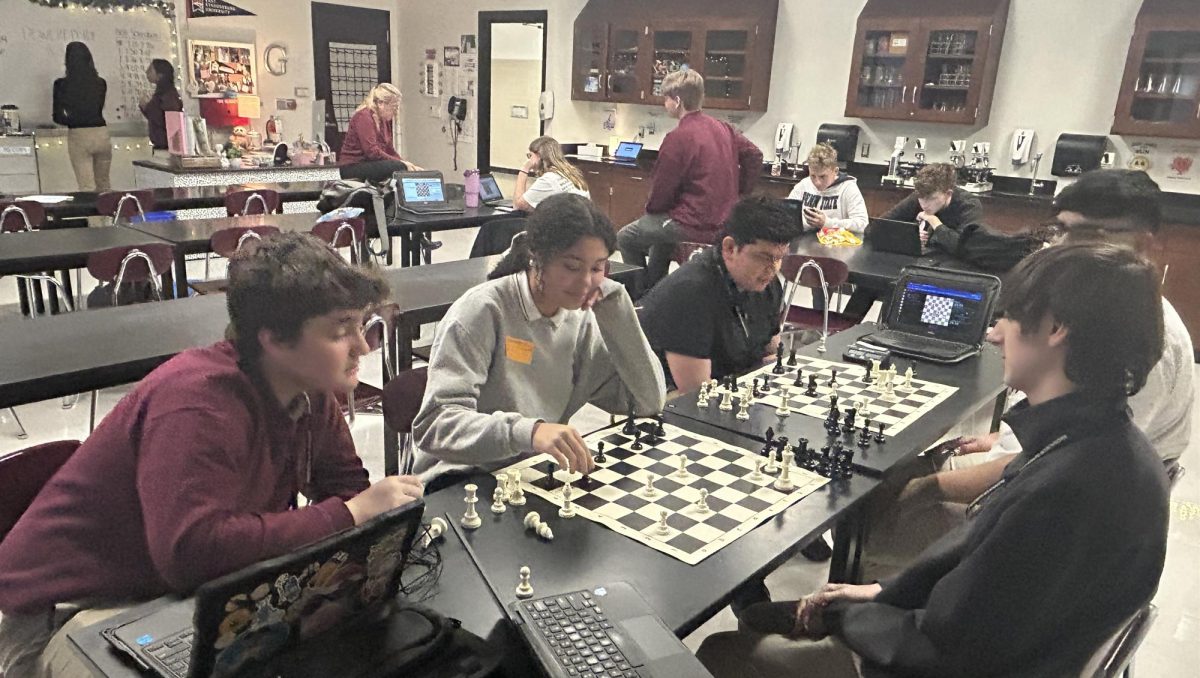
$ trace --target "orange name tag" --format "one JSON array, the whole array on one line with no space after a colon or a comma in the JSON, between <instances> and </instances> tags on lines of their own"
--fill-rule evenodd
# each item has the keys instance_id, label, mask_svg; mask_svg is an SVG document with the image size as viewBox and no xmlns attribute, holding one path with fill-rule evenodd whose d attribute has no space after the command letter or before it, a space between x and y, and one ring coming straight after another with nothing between
<instances>
[{"instance_id":1,"label":"orange name tag","mask_svg":"<svg viewBox=\"0 0 1200 678\"><path fill-rule=\"evenodd\" d=\"M506 355L510 360L523 364L528 365L532 363L534 348L533 342L507 336L505 337Z\"/></svg>"}]
</instances>

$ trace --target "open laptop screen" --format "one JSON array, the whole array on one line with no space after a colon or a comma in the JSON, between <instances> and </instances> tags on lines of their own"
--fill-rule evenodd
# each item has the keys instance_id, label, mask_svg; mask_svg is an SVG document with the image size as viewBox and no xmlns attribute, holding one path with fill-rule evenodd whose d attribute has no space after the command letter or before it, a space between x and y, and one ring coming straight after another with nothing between
<instances>
[{"instance_id":1,"label":"open laptop screen","mask_svg":"<svg viewBox=\"0 0 1200 678\"><path fill-rule=\"evenodd\" d=\"M503 199L503 195L494 177L490 175L482 175L480 178L480 197L484 202L488 202Z\"/></svg>"},{"instance_id":2,"label":"open laptop screen","mask_svg":"<svg viewBox=\"0 0 1200 678\"><path fill-rule=\"evenodd\" d=\"M963 285L953 285L940 281L922 281L918 277L900 281L904 287L891 314L890 327L905 332L974 345L980 342L988 319L988 303L986 291Z\"/></svg>"},{"instance_id":3,"label":"open laptop screen","mask_svg":"<svg viewBox=\"0 0 1200 678\"><path fill-rule=\"evenodd\" d=\"M439 203L445 202L442 180L435 176L407 176L400 179L404 203L408 204Z\"/></svg>"},{"instance_id":4,"label":"open laptop screen","mask_svg":"<svg viewBox=\"0 0 1200 678\"><path fill-rule=\"evenodd\" d=\"M631 161L636 160L643 146L641 143L633 142L620 142L616 150L613 155L614 158L625 161Z\"/></svg>"}]
</instances>

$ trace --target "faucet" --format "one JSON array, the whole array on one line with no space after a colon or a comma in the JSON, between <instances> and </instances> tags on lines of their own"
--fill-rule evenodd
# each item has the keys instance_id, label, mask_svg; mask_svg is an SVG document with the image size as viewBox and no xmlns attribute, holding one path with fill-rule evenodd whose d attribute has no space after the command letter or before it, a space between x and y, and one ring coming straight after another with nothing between
<instances>
[{"instance_id":1,"label":"faucet","mask_svg":"<svg viewBox=\"0 0 1200 678\"><path fill-rule=\"evenodd\" d=\"M1045 186L1045 182L1037 180L1040 163L1043 157L1043 152L1039 152L1034 156L1033 173L1029 193L1030 196L1035 195L1037 190L1042 188Z\"/></svg>"}]
</instances>

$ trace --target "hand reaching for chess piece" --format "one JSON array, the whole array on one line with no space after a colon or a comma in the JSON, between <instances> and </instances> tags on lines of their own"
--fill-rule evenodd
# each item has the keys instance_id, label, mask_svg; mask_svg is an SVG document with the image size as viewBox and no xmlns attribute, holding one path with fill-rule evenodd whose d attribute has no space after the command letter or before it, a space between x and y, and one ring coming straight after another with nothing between
<instances>
[{"instance_id":1,"label":"hand reaching for chess piece","mask_svg":"<svg viewBox=\"0 0 1200 678\"><path fill-rule=\"evenodd\" d=\"M584 474L590 473L595 466L586 444L578 432L572 426L543 422L539 422L534 429L532 437L532 446L536 454L548 454L553 457L561 468Z\"/></svg>"}]
</instances>

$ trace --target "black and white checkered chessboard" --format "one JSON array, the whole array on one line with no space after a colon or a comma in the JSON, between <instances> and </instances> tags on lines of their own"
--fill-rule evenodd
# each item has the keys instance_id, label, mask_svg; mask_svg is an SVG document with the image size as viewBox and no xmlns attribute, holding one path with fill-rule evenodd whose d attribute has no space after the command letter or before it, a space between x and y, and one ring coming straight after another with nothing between
<instances>
[{"instance_id":1,"label":"black and white checkered chessboard","mask_svg":"<svg viewBox=\"0 0 1200 678\"><path fill-rule=\"evenodd\" d=\"M787 404L790 412L825 419L830 411L830 397L835 391L838 397L838 406L843 412L865 399L868 412L857 412L856 423L861 426L865 419L870 419L873 427L881 422L885 427L885 435L894 437L956 392L958 388L914 378L912 390L903 388L903 376L898 374L894 381L893 400L885 399L881 390L871 386L868 368L856 364L835 362L798 354L795 366L788 366L789 359L784 361L785 372L781 375L772 374L776 364L772 363L738 379L739 389L752 385L754 379L766 377L770 382L770 392L753 399L752 403L776 409L780 403L780 385L791 387ZM810 373L817 376L817 396L812 397L805 395ZM716 414L719 410L720 396L710 398L708 408ZM831 389L828 385L834 370L837 370L837 389ZM801 370L801 386L796 386L796 371ZM734 417L736 406L734 411L720 414ZM723 394L725 390L722 386L717 392Z\"/></svg>"},{"instance_id":2,"label":"black and white checkered chessboard","mask_svg":"<svg viewBox=\"0 0 1200 678\"><path fill-rule=\"evenodd\" d=\"M793 465L789 473L795 488L787 493L771 488L778 474L752 479L759 454L665 424L663 437L652 436L656 423L648 420L637 424L643 432L643 449L632 450L634 436L622 433L620 426L605 429L584 438L594 454L598 442L604 442L606 459L586 480L578 474L562 471L545 455L531 457L496 473L519 472L523 489L561 507L563 503L561 489L564 481L571 482L577 516L572 520L589 519L693 566L827 483L828 479ZM656 493L652 498L643 494L647 472L654 474ZM657 529L660 511L668 511L669 534L661 535ZM696 506L702 488L707 491L708 512L702 512ZM687 456L686 476L679 476L679 455ZM563 519L555 514L542 517L552 524Z\"/></svg>"}]
</instances>

